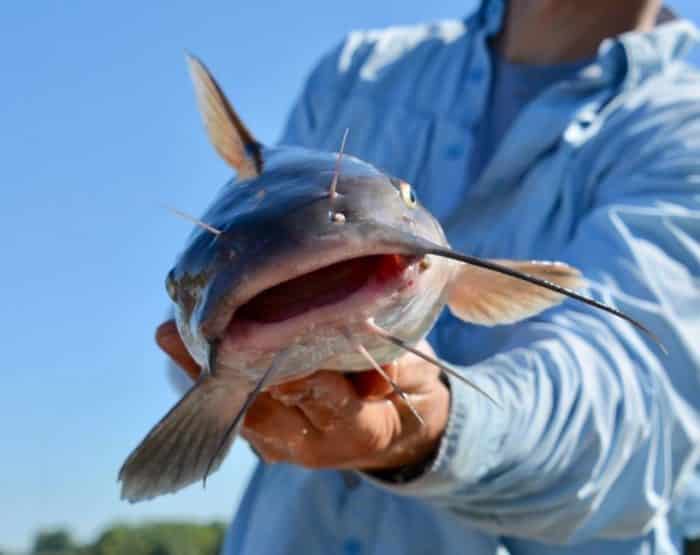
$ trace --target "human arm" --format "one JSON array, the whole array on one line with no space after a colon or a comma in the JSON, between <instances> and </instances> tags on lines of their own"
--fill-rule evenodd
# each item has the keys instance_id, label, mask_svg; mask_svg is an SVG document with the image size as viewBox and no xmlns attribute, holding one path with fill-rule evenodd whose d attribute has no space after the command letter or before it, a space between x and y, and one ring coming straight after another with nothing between
<instances>
[{"instance_id":1,"label":"human arm","mask_svg":"<svg viewBox=\"0 0 700 555\"><path fill-rule=\"evenodd\" d=\"M639 135L630 136L623 145L605 144L614 152L623 153L594 185L590 208L578 224L574 236L558 257L583 270L590 283L589 293L629 313L659 334L669 351L669 357L623 321L571 302L507 330L498 355L463 369L467 376L499 399L503 411L453 382L451 417L437 458L431 469L419 479L403 486L378 483L394 492L416 496L448 508L470 524L492 533L530 538L549 543L570 543L592 539L639 536L666 514L698 459L699 416L697 316L700 312L700 199L697 192L700 179L700 126L697 118L688 118L669 132L669 126L652 117L638 120Z\"/></svg>"}]
</instances>

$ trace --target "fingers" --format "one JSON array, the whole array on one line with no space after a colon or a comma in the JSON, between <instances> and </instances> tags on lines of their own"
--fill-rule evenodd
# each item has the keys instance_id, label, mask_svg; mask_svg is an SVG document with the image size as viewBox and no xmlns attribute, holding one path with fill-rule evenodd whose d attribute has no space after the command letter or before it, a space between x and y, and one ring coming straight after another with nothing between
<instances>
[{"instance_id":1,"label":"fingers","mask_svg":"<svg viewBox=\"0 0 700 555\"><path fill-rule=\"evenodd\" d=\"M259 396L248 411L241 433L267 462L288 462L311 468L355 468L358 461L387 447L401 431L401 421L395 406L389 400L375 401L365 401L358 396L352 382L338 372L322 371L309 377L275 387Z\"/></svg>"},{"instance_id":2,"label":"fingers","mask_svg":"<svg viewBox=\"0 0 700 555\"><path fill-rule=\"evenodd\" d=\"M315 428L321 431L332 431L342 420L354 418L362 408L362 404L351 382L340 373L329 371L319 371L309 377L280 385L270 390L270 396L286 406L297 406L309 420Z\"/></svg>"},{"instance_id":3,"label":"fingers","mask_svg":"<svg viewBox=\"0 0 700 555\"><path fill-rule=\"evenodd\" d=\"M435 380L440 375L440 369L431 364L427 364L422 358L412 353L407 353L396 362L395 374L393 378L404 390L413 394L421 394L425 391L426 386L431 387ZM417 349L431 356L435 356L435 353L427 341L423 340L417 345Z\"/></svg>"},{"instance_id":4,"label":"fingers","mask_svg":"<svg viewBox=\"0 0 700 555\"><path fill-rule=\"evenodd\" d=\"M179 334L174 320L168 320L162 324L157 328L155 338L158 345L163 351L195 381L199 378L200 368L188 352Z\"/></svg>"},{"instance_id":5,"label":"fingers","mask_svg":"<svg viewBox=\"0 0 700 555\"><path fill-rule=\"evenodd\" d=\"M392 393L393 389L392 385L380 374L375 370L367 370L369 371L350 373L347 376L352 382L359 397L365 400L377 400L385 398ZM382 368L390 378L396 381L398 376L398 366L395 362L390 364L382 366Z\"/></svg>"},{"instance_id":6,"label":"fingers","mask_svg":"<svg viewBox=\"0 0 700 555\"><path fill-rule=\"evenodd\" d=\"M242 436L249 441L266 462L275 462L303 460L305 452L310 450L309 442L316 437L317 433L311 424L301 411L293 407L287 407L275 400L267 393L261 393L247 412L241 432Z\"/></svg>"},{"instance_id":7,"label":"fingers","mask_svg":"<svg viewBox=\"0 0 700 555\"><path fill-rule=\"evenodd\" d=\"M386 448L401 433L402 421L395 404L388 398L376 401L363 400L356 392L352 382L342 374L331 371L321 371L304 379L278 386L270 391L270 396L286 406L295 406L303 413L317 433L309 438L310 453L306 453L306 466L353 466L354 461Z\"/></svg>"}]
</instances>

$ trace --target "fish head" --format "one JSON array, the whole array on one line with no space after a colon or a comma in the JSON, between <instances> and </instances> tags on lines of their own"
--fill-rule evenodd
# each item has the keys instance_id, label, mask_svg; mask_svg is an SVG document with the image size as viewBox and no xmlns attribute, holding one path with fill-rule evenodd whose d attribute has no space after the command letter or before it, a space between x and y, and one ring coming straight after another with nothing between
<instances>
[{"instance_id":1,"label":"fish head","mask_svg":"<svg viewBox=\"0 0 700 555\"><path fill-rule=\"evenodd\" d=\"M263 366L280 350L292 344L299 344L298 364L302 359L310 372L316 364L366 367L366 362L354 352L348 356L347 332L371 318L403 336L423 336L444 304L442 295L454 263L417 254L411 240L418 235L438 244L446 244L441 226L418 201L410 185L353 156L289 147L261 148L262 171L257 175L227 183L202 218L208 228L196 227L167 279L167 289L176 306L176 319L181 336L196 361L207 367L213 345L220 345L216 364L241 370ZM383 343L379 359L392 358L396 349Z\"/></svg>"}]
</instances>

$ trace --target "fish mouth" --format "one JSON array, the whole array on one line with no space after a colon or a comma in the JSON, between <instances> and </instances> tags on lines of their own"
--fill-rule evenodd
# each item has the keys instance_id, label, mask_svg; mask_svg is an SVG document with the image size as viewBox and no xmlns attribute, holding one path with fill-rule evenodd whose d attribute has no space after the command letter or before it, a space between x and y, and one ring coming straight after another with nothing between
<instances>
[{"instance_id":1,"label":"fish mouth","mask_svg":"<svg viewBox=\"0 0 700 555\"><path fill-rule=\"evenodd\" d=\"M325 265L315 264L304 272L281 277L254 292L236 306L231 313L225 333L226 342L230 348L236 345L241 348L257 348L264 350L275 347L287 339L295 336L302 330L324 325L332 325L346 318L369 318L379 305L388 301L395 293L410 290L415 284L414 276L423 257L410 254L393 253L361 254L339 260L326 261Z\"/></svg>"},{"instance_id":2,"label":"fish mouth","mask_svg":"<svg viewBox=\"0 0 700 555\"><path fill-rule=\"evenodd\" d=\"M416 257L397 254L379 254L358 257L338 262L280 283L262 291L237 309L232 320L246 321L264 324L282 322L321 307L340 303L371 283L378 287L397 279L414 262Z\"/></svg>"}]
</instances>

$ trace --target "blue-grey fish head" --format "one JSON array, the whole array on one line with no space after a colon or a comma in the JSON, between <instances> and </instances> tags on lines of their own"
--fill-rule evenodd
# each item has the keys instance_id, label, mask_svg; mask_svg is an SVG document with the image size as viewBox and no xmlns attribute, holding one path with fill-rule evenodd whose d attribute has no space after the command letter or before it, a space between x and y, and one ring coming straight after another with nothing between
<instances>
[{"instance_id":1,"label":"blue-grey fish head","mask_svg":"<svg viewBox=\"0 0 700 555\"><path fill-rule=\"evenodd\" d=\"M237 310L257 294L280 283L346 260L375 255L402 255L407 261L414 253L411 237L419 236L439 244L446 244L440 224L419 203L410 185L386 174L369 164L353 157L296 148L264 149L264 170L258 177L228 183L201 219L220 234L197 227L167 278L167 289L176 306L178 329L198 362L205 364L211 344L221 339ZM337 171L336 194L331 194L331 183Z\"/></svg>"}]
</instances>

